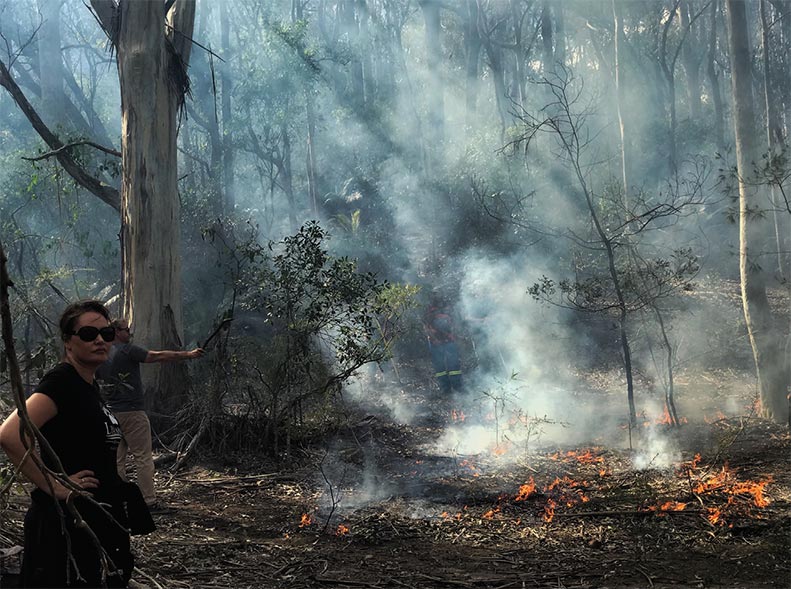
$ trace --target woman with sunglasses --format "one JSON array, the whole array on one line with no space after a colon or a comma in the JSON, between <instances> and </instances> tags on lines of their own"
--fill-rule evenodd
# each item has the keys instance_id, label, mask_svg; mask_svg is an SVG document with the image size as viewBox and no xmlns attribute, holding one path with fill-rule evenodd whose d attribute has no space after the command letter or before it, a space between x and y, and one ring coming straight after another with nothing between
<instances>
[{"instance_id":1,"label":"woman with sunglasses","mask_svg":"<svg viewBox=\"0 0 791 589\"><path fill-rule=\"evenodd\" d=\"M100 301L84 301L70 305L61 316L59 327L65 350L63 362L46 374L26 402L28 416L57 456L57 460L44 448L40 452L43 463L52 471L65 473L71 482L70 487L62 484L51 474L43 472L30 458L22 462L28 447L33 446L30 435L23 444L18 412L14 411L0 427L0 444L11 460L36 487L31 494L32 502L25 519L22 587L101 587L126 587L133 567L128 531L127 490L116 471L116 453L121 437L117 421L103 404L94 377L96 369L106 360L111 343L115 338L115 329L111 326L108 311ZM73 507L101 544L101 552L92 536L75 519Z\"/></svg>"}]
</instances>

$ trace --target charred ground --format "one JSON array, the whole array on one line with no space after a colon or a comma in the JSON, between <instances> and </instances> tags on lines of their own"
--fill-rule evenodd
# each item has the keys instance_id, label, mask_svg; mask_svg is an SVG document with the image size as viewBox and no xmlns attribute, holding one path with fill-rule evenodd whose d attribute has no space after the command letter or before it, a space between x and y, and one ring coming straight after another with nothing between
<instances>
[{"instance_id":1,"label":"charred ground","mask_svg":"<svg viewBox=\"0 0 791 589\"><path fill-rule=\"evenodd\" d=\"M634 450L600 439L582 447L537 442L528 452L518 446L474 455L437 455L435 443L449 427L460 427L458 412L428 391L405 396L418 410L415 425L400 425L373 413L352 413L330 444L303 446L287 463L241 455L205 460L175 474L160 470L156 484L172 511L157 516L158 531L135 541L140 571L134 578L153 587L459 587L482 588L531 587L787 587L791 578L789 551L791 480L787 467L790 447L788 431L750 415L747 388L737 396L745 414L726 415L698 404L688 423L677 429L647 421L642 427L668 439L678 459L671 466L635 468L637 452L646 434L633 431ZM720 372L687 383L712 398L706 387L732 391L740 376ZM21 518L26 499L20 495L15 519Z\"/></svg>"}]
</instances>

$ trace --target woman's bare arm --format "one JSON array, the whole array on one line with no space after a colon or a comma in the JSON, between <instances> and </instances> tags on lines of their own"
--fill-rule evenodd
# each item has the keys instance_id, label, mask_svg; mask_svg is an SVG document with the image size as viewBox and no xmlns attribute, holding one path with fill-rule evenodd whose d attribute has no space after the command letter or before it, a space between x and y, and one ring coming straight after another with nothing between
<instances>
[{"instance_id":1,"label":"woman's bare arm","mask_svg":"<svg viewBox=\"0 0 791 589\"><path fill-rule=\"evenodd\" d=\"M26 447L21 438L20 425L20 419L17 411L13 411L0 427L0 445L14 465L19 468L27 452ZM70 491L50 476L45 475L34 461L29 456L19 471L34 484L48 494L52 494L59 499L65 499ZM57 407L52 399L46 395L39 393L34 393L26 402L28 416L33 425L39 428L57 415ZM94 488L98 486L98 480L94 478L92 471L84 470L69 476L75 483L84 488ZM32 447L34 443L31 437L27 434L27 446ZM31 453L37 451L33 449Z\"/></svg>"}]
</instances>

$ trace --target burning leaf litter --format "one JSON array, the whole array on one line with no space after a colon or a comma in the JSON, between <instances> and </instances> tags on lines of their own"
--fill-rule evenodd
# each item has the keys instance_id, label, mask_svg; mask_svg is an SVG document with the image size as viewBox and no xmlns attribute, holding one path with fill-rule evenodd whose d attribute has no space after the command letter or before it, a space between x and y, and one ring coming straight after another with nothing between
<instances>
[{"instance_id":1,"label":"burning leaf litter","mask_svg":"<svg viewBox=\"0 0 791 589\"><path fill-rule=\"evenodd\" d=\"M593 478L576 478L567 473L549 478L543 483L537 483L534 475L519 486L516 494L500 493L495 504L478 509L465 506L455 511L443 510L433 517L441 524L468 525L476 521L506 521L516 525L548 524L561 516L579 517L654 514L659 517L681 512L702 516L703 520L718 526L732 526L735 518L762 518L760 511L771 503L765 492L772 479L768 478L759 481L741 480L735 471L725 465L714 473L711 466L705 468L699 453L691 460L677 464L677 480L685 480L688 485L669 490L679 494L678 498L633 503L618 510L602 511L584 511L580 506L593 503L602 503L613 490L625 485L632 471L627 461L620 459L616 455L595 447L556 452L534 457L537 462L546 461L591 473ZM488 470L467 458L458 462L458 476L482 477ZM303 514L299 527L304 528L316 522L309 514ZM340 523L334 533L339 536L350 534L350 527ZM620 482L614 485L606 481L617 471ZM414 464L424 464L421 459Z\"/></svg>"}]
</instances>

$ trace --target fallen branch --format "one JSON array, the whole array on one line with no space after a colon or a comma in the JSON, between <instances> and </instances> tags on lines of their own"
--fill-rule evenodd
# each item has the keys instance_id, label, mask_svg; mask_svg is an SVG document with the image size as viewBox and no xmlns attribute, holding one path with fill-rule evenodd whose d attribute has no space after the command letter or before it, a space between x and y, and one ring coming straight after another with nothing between
<instances>
[{"instance_id":1,"label":"fallen branch","mask_svg":"<svg viewBox=\"0 0 791 589\"><path fill-rule=\"evenodd\" d=\"M268 473L266 474L241 476L235 477L219 477L210 479L186 478L177 477L179 480L190 483L203 484L211 484L215 483L220 484L234 482L240 482L278 477L281 473ZM293 479L293 475L287 475L288 477Z\"/></svg>"},{"instance_id":2,"label":"fallen branch","mask_svg":"<svg viewBox=\"0 0 791 589\"><path fill-rule=\"evenodd\" d=\"M377 583L366 582L360 581L355 581L347 579L336 579L324 577L320 577L316 575L312 577L317 582L329 584L348 585L352 586L369 587L378 588L382 586Z\"/></svg>"},{"instance_id":3,"label":"fallen branch","mask_svg":"<svg viewBox=\"0 0 791 589\"><path fill-rule=\"evenodd\" d=\"M208 429L209 421L208 417L204 416L199 424L197 432L184 451L178 453L176 462L171 469L173 472L178 471L187 459L193 450L197 447L198 443Z\"/></svg>"},{"instance_id":4,"label":"fallen branch","mask_svg":"<svg viewBox=\"0 0 791 589\"><path fill-rule=\"evenodd\" d=\"M134 567L134 572L140 575L150 582L154 584L157 589L164 589L162 585L161 585L152 577L137 567Z\"/></svg>"}]
</instances>

